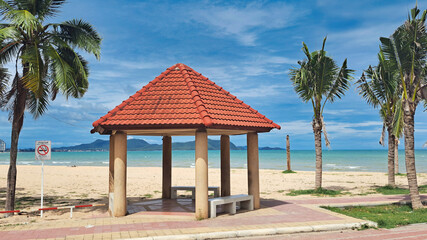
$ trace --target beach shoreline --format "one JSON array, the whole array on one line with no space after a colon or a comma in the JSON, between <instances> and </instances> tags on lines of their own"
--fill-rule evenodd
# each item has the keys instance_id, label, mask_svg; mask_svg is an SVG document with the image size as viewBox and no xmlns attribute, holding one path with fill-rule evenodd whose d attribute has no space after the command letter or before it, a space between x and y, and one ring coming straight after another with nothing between
<instances>
[{"instance_id":1,"label":"beach shoreline","mask_svg":"<svg viewBox=\"0 0 427 240\"><path fill-rule=\"evenodd\" d=\"M323 170L328 171L373 172L387 172L387 150L333 150L323 152ZM109 152L52 152L52 160L45 162L45 166L104 166L108 167L109 161ZM127 163L128 167L161 167L162 161L162 151L128 151L127 156ZM259 150L259 169L283 170L286 169L286 152L277 150ZM293 170L300 171L315 171L315 155L314 151L304 150L293 150L291 153L291 165ZM183 150L181 151L172 151L172 164L174 168L190 168L195 166L194 150ZM245 169L247 162L247 153L243 150L230 151L231 164L231 168L236 168ZM17 165L41 166L41 162L34 160L35 156L34 152L18 153ZM427 150L416 150L417 168L417 172L422 172L427 173ZM208 150L209 162L209 168L220 168L220 151L216 150ZM0 165L9 165L10 157L8 153L0 153ZM404 156L404 152L400 151L400 157L399 172L405 172Z\"/></svg>"}]
</instances>

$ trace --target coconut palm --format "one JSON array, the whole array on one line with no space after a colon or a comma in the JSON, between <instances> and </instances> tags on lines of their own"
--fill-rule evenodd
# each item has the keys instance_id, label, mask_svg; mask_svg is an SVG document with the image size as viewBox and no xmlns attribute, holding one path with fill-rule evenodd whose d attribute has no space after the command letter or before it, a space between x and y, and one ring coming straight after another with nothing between
<instances>
[{"instance_id":1,"label":"coconut palm","mask_svg":"<svg viewBox=\"0 0 427 240\"><path fill-rule=\"evenodd\" d=\"M401 108L399 79L396 76L395 71L389 61L386 60L383 51L380 49L378 56L379 64L375 67L369 66L368 70L365 70L360 79L355 83L358 85L359 93L369 104L376 108L380 109L380 115L383 120L383 130L381 135L380 144L384 146L384 140L386 128L388 133L388 185L395 187L395 139L399 137L402 131L403 119L402 120Z\"/></svg>"},{"instance_id":2,"label":"coconut palm","mask_svg":"<svg viewBox=\"0 0 427 240\"><path fill-rule=\"evenodd\" d=\"M13 78L9 82L7 92L4 96L1 105L2 109L10 112L9 117L12 123L10 155L10 165L7 179L6 210L13 210L14 208L17 168L16 163L19 137L23 124L25 110L29 111L35 119L43 114L47 109L50 100L54 100L58 92L68 97L81 98L88 89L88 62L74 49L79 49L93 55L99 60L101 38L94 28L88 23L82 20L72 20L59 23L44 23L48 18L57 14L60 7L64 4L65 0L20 0L8 1L0 0L0 11L4 21L0 26L0 64L11 63L16 64L13 73ZM4 86L8 79L4 78L0 86Z\"/></svg>"},{"instance_id":3,"label":"coconut palm","mask_svg":"<svg viewBox=\"0 0 427 240\"><path fill-rule=\"evenodd\" d=\"M423 206L421 202L418 187L415 164L414 143L414 117L418 103L427 98L426 70L427 66L426 62L427 58L427 35L425 22L427 11L421 12L416 5L411 11L407 21L402 25L396 29L394 33L388 38L380 38L385 56L389 59L394 68L398 71L400 83L402 90L402 104L404 124L405 154L405 161L406 165L408 182L412 205L414 209L422 208Z\"/></svg>"},{"instance_id":4,"label":"coconut palm","mask_svg":"<svg viewBox=\"0 0 427 240\"><path fill-rule=\"evenodd\" d=\"M347 58L344 61L340 69L334 60L326 55L326 51L324 49L326 41L326 36L323 41L322 49L319 51L309 52L308 48L304 42L302 49L307 58L298 62L299 67L290 69L290 78L293 83L296 92L304 102L311 102L314 114L312 124L315 141L316 163L315 188L318 189L322 187L322 130L324 134L326 147L330 145L325 129L325 125L323 119L323 111L325 106L328 102L332 103L337 99L341 98L349 88L352 77L353 70L347 68Z\"/></svg>"}]
</instances>

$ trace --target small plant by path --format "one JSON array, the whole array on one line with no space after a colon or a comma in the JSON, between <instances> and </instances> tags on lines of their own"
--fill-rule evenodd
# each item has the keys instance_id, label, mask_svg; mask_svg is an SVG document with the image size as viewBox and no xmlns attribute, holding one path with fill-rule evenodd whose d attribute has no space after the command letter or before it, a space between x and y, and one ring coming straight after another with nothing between
<instances>
[{"instance_id":1,"label":"small plant by path","mask_svg":"<svg viewBox=\"0 0 427 240\"><path fill-rule=\"evenodd\" d=\"M289 170L284 170L286 171L282 171L282 173L286 174L293 173L297 173L295 171Z\"/></svg>"},{"instance_id":2,"label":"small plant by path","mask_svg":"<svg viewBox=\"0 0 427 240\"><path fill-rule=\"evenodd\" d=\"M145 194L144 197L147 198L152 198L154 196L151 194Z\"/></svg>"},{"instance_id":3,"label":"small plant by path","mask_svg":"<svg viewBox=\"0 0 427 240\"><path fill-rule=\"evenodd\" d=\"M333 207L324 207L324 208L338 213L357 218L366 220L370 220L378 223L378 227L383 228L394 228L399 226L417 223L423 223L427 222L427 208L415 210L412 209L410 205L383 205L381 206L372 206L366 207L362 206L352 207L339 208Z\"/></svg>"},{"instance_id":4,"label":"small plant by path","mask_svg":"<svg viewBox=\"0 0 427 240\"><path fill-rule=\"evenodd\" d=\"M387 186L383 186L375 188L375 191L384 195L392 195L405 194L409 194L409 189L402 188L389 186L390 185L385 185ZM422 193L427 193L427 185L423 185L419 186L419 192Z\"/></svg>"},{"instance_id":5,"label":"small plant by path","mask_svg":"<svg viewBox=\"0 0 427 240\"><path fill-rule=\"evenodd\" d=\"M305 195L324 196L337 196L343 194L342 191L338 190L331 190L323 188L319 188L317 189L299 190L292 190L288 193L286 195L290 196Z\"/></svg>"}]
</instances>

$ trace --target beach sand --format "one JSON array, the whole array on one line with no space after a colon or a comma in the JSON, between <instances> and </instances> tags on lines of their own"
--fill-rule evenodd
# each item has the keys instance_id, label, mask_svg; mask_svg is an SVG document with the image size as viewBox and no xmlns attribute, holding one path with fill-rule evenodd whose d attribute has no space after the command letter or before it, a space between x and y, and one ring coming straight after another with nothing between
<instances>
[{"instance_id":1,"label":"beach sand","mask_svg":"<svg viewBox=\"0 0 427 240\"><path fill-rule=\"evenodd\" d=\"M108 181L108 167L78 167L56 166L45 166L44 185L46 206L69 205L99 203L107 203ZM260 169L260 189L262 198L270 198L282 200L300 198L316 198L316 196L305 195L295 196L286 195L290 190L309 189L314 188L314 172L300 171L294 174L284 174L278 170L268 170ZM366 172L323 172L323 187L328 189L341 190L346 193L343 197L371 194L376 194L372 188L376 186L383 186L387 184L387 177L386 173ZM131 201L139 201L144 198L161 198L161 167L128 167L127 197ZM32 210L40 206L41 166L18 166L17 193L16 209ZM231 169L231 194L247 194L247 169ZM172 168L172 185L181 185L194 186L195 168ZM0 210L4 207L6 181L8 166L0 164ZM220 186L220 169L209 169L209 186ZM407 176L396 176L396 182L401 187L407 187ZM47 215L52 217L60 215L64 217L69 217L67 210L60 213L51 210ZM419 185L427 184L427 173L420 173L418 179ZM93 212L91 214L105 214L106 207Z\"/></svg>"}]
</instances>

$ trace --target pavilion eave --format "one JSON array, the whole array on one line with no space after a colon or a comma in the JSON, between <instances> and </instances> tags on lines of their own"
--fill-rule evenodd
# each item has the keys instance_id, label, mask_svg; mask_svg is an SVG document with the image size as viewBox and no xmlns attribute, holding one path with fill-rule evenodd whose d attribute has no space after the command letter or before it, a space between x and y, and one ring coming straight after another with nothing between
<instances>
[{"instance_id":1,"label":"pavilion eave","mask_svg":"<svg viewBox=\"0 0 427 240\"><path fill-rule=\"evenodd\" d=\"M121 131L126 133L129 135L159 136L195 136L196 131L201 130L206 130L208 135L241 135L246 134L252 132L267 132L271 131L271 128L259 128L240 126L229 126L225 125L206 127L202 125L183 126L181 125L177 126L165 125L152 125L132 126L120 125L118 126L98 126L91 130L91 134L97 132L103 135L110 135L117 131Z\"/></svg>"}]
</instances>

